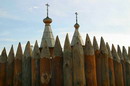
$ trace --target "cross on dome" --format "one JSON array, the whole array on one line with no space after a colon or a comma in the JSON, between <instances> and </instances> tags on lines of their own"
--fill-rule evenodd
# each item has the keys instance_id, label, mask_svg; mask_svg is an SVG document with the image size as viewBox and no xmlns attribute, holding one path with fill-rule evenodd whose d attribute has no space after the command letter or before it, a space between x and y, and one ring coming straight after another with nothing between
<instances>
[{"instance_id":1,"label":"cross on dome","mask_svg":"<svg viewBox=\"0 0 130 86\"><path fill-rule=\"evenodd\" d=\"M43 21L46 25L50 25L50 24L52 21L51 17L50 19L48 15L49 10L48 9L50 5L48 3L44 5L48 6L47 7L47 16Z\"/></svg>"},{"instance_id":2,"label":"cross on dome","mask_svg":"<svg viewBox=\"0 0 130 86\"><path fill-rule=\"evenodd\" d=\"M80 26L78 23L78 16L77 18L78 13L76 12L75 11L76 19L76 24L74 26L77 30Z\"/></svg>"},{"instance_id":3,"label":"cross on dome","mask_svg":"<svg viewBox=\"0 0 130 86\"><path fill-rule=\"evenodd\" d=\"M47 2L46 7L47 5L47 18L48 16L48 7L50 6Z\"/></svg>"},{"instance_id":4,"label":"cross on dome","mask_svg":"<svg viewBox=\"0 0 130 86\"><path fill-rule=\"evenodd\" d=\"M77 17L78 13L76 11L75 15L76 13L76 23L78 23L78 21Z\"/></svg>"}]
</instances>

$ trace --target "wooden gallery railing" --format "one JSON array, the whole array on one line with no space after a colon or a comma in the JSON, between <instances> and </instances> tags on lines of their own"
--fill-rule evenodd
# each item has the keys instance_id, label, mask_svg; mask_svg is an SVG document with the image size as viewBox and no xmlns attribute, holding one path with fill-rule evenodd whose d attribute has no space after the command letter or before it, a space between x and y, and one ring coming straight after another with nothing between
<instances>
[{"instance_id":1,"label":"wooden gallery railing","mask_svg":"<svg viewBox=\"0 0 130 86\"><path fill-rule=\"evenodd\" d=\"M5 47L0 56L0 86L130 86L130 47L128 50L128 55L124 46L122 52L119 46L117 48L117 53L113 44L112 46L112 50L110 50L109 44L104 42L103 38L101 36L100 48L98 48L98 46L95 36L93 40L93 45L92 45L89 37L87 34L85 46L82 46L78 37L74 46L71 46L70 43L68 35L67 34L65 41L64 47L63 50L60 44L59 38L57 36L54 48L49 48L45 40L43 48L39 48L37 41L36 42L33 51L31 49L30 42L27 43L24 53L23 54L20 42L17 49L16 55L14 55L13 45L7 57L6 51Z\"/></svg>"}]
</instances>

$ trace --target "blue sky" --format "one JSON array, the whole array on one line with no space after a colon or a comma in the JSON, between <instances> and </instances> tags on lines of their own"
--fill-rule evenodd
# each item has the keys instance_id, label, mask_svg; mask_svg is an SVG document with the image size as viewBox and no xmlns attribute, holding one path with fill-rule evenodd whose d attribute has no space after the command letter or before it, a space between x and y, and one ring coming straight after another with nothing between
<instances>
[{"instance_id":1,"label":"blue sky","mask_svg":"<svg viewBox=\"0 0 130 86\"><path fill-rule=\"evenodd\" d=\"M100 42L100 37L103 36L104 40L110 44L111 46L112 42L115 46L118 44L121 46L125 45L127 49L130 44L130 0L0 0L0 52L5 47L6 47L8 52L12 44L13 44L16 51L17 47L17 46L19 42L21 42L23 46L23 50L28 40L33 45L36 39L39 43L40 44L44 28L44 24L42 21L46 16L46 8L45 4L48 3L50 4L49 11L49 17L51 17L53 21L51 25L53 32L55 38L58 35L63 46L66 33L69 33L70 39L70 41L72 37L74 32L75 16L75 12L78 12L78 21L80 25L80 26L79 30L82 36L83 40L85 40L85 37L87 33L88 33L92 41L94 35L95 36L97 37L98 43Z\"/></svg>"}]
</instances>

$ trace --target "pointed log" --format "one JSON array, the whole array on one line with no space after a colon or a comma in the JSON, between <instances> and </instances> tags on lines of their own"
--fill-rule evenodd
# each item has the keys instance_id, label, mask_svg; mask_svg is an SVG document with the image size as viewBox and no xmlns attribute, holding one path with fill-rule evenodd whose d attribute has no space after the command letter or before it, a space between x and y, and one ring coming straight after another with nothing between
<instances>
[{"instance_id":1,"label":"pointed log","mask_svg":"<svg viewBox=\"0 0 130 86\"><path fill-rule=\"evenodd\" d=\"M101 75L102 73L101 78L102 86L109 86L109 75L108 62L108 52L103 38L101 37L100 47L100 51L101 65Z\"/></svg>"},{"instance_id":2,"label":"pointed log","mask_svg":"<svg viewBox=\"0 0 130 86\"><path fill-rule=\"evenodd\" d=\"M128 47L128 58L130 61L130 47Z\"/></svg>"},{"instance_id":3,"label":"pointed log","mask_svg":"<svg viewBox=\"0 0 130 86\"><path fill-rule=\"evenodd\" d=\"M21 48L21 43L19 43L18 46L15 59L17 59L22 60L23 56L22 47Z\"/></svg>"},{"instance_id":4,"label":"pointed log","mask_svg":"<svg viewBox=\"0 0 130 86\"><path fill-rule=\"evenodd\" d=\"M62 79L63 75L63 70L62 72L63 66L62 67L63 63L63 58L61 45L59 39L57 35L55 44L54 49L54 57L52 61L52 65L53 63L52 68L53 68L52 71L53 69L52 74L52 86L62 86L63 84L63 77Z\"/></svg>"},{"instance_id":5,"label":"pointed log","mask_svg":"<svg viewBox=\"0 0 130 86\"><path fill-rule=\"evenodd\" d=\"M123 74L124 86L126 86L126 73L125 60L123 55L122 54L120 46L118 44L117 48L117 52L120 58L120 62L122 65Z\"/></svg>"},{"instance_id":6,"label":"pointed log","mask_svg":"<svg viewBox=\"0 0 130 86\"><path fill-rule=\"evenodd\" d=\"M28 41L25 48L24 55L22 61L22 86L31 86L31 60L32 54L31 56L32 52L30 44L30 42Z\"/></svg>"},{"instance_id":7,"label":"pointed log","mask_svg":"<svg viewBox=\"0 0 130 86\"><path fill-rule=\"evenodd\" d=\"M120 59L118 55L114 46L113 44L112 46L112 54L114 61L113 59L114 65L115 78L115 82L116 86L124 86L123 74L122 65L120 62Z\"/></svg>"},{"instance_id":8,"label":"pointed log","mask_svg":"<svg viewBox=\"0 0 130 86\"><path fill-rule=\"evenodd\" d=\"M6 49L4 48L1 54L0 59L0 86L6 86L6 66L7 58Z\"/></svg>"},{"instance_id":9,"label":"pointed log","mask_svg":"<svg viewBox=\"0 0 130 86\"><path fill-rule=\"evenodd\" d=\"M99 57L100 52L97 41L95 36L94 35L93 41L93 45L95 53L96 63L96 70L97 82L97 86L101 86L101 70L100 72L101 68L101 60L100 55Z\"/></svg>"},{"instance_id":10,"label":"pointed log","mask_svg":"<svg viewBox=\"0 0 130 86\"><path fill-rule=\"evenodd\" d=\"M125 60L125 81L126 79L125 84L126 86L130 86L130 61L125 47L123 45L123 56Z\"/></svg>"},{"instance_id":11,"label":"pointed log","mask_svg":"<svg viewBox=\"0 0 130 86\"><path fill-rule=\"evenodd\" d=\"M39 47L37 41L35 43L34 49L32 53L32 62L31 60L32 64L32 86L40 86L40 52Z\"/></svg>"},{"instance_id":12,"label":"pointed log","mask_svg":"<svg viewBox=\"0 0 130 86\"><path fill-rule=\"evenodd\" d=\"M108 52L108 62L109 72L109 76L110 86L115 86L115 80L114 69L113 58L111 53L110 48L108 43L106 43L106 45Z\"/></svg>"},{"instance_id":13,"label":"pointed log","mask_svg":"<svg viewBox=\"0 0 130 86\"><path fill-rule=\"evenodd\" d=\"M7 65L6 69L7 67L6 71L7 69L6 74L6 86L13 86L13 81L14 67L14 53L13 44L12 46L9 53L7 61Z\"/></svg>"},{"instance_id":14,"label":"pointed log","mask_svg":"<svg viewBox=\"0 0 130 86\"><path fill-rule=\"evenodd\" d=\"M98 44L95 36L94 35L93 42L94 51L99 50Z\"/></svg>"},{"instance_id":15,"label":"pointed log","mask_svg":"<svg viewBox=\"0 0 130 86\"><path fill-rule=\"evenodd\" d=\"M129 61L126 48L123 46L123 51L122 49L123 53L122 52L125 62L126 62L130 63L130 61Z\"/></svg>"},{"instance_id":16,"label":"pointed log","mask_svg":"<svg viewBox=\"0 0 130 86\"><path fill-rule=\"evenodd\" d=\"M110 47L108 43L109 42L106 42L106 46L108 53L108 58L109 58L113 59L110 49Z\"/></svg>"},{"instance_id":17,"label":"pointed log","mask_svg":"<svg viewBox=\"0 0 130 86\"><path fill-rule=\"evenodd\" d=\"M86 38L85 49L85 54L88 55L94 55L94 49L92 45L88 34L87 34Z\"/></svg>"},{"instance_id":18,"label":"pointed log","mask_svg":"<svg viewBox=\"0 0 130 86\"><path fill-rule=\"evenodd\" d=\"M40 66L40 86L50 86L51 72L51 68L50 70L51 64L50 55L49 48L46 41L44 41L43 46L41 53Z\"/></svg>"},{"instance_id":19,"label":"pointed log","mask_svg":"<svg viewBox=\"0 0 130 86\"><path fill-rule=\"evenodd\" d=\"M118 44L117 48L117 52L119 56L121 61L125 61L124 60L121 50L120 46Z\"/></svg>"},{"instance_id":20,"label":"pointed log","mask_svg":"<svg viewBox=\"0 0 130 86\"><path fill-rule=\"evenodd\" d=\"M113 44L112 45L112 55L114 60L120 63L120 59L118 54L117 53L115 48Z\"/></svg>"},{"instance_id":21,"label":"pointed log","mask_svg":"<svg viewBox=\"0 0 130 86\"><path fill-rule=\"evenodd\" d=\"M55 46L54 47L54 56L62 56L62 49L59 39L58 35L56 38Z\"/></svg>"},{"instance_id":22,"label":"pointed log","mask_svg":"<svg viewBox=\"0 0 130 86\"><path fill-rule=\"evenodd\" d=\"M1 54L0 64L1 63L6 63L7 61L7 56L6 49L4 48Z\"/></svg>"},{"instance_id":23,"label":"pointed log","mask_svg":"<svg viewBox=\"0 0 130 86\"><path fill-rule=\"evenodd\" d=\"M73 85L76 86L86 86L85 74L84 63L84 55L83 48L80 42L78 36L77 38L77 42L73 47L73 53L72 51L73 59L73 63L72 61L73 65Z\"/></svg>"},{"instance_id":24,"label":"pointed log","mask_svg":"<svg viewBox=\"0 0 130 86\"><path fill-rule=\"evenodd\" d=\"M18 46L15 59L14 62L14 86L22 86L22 61L23 55L22 50L21 43L19 43Z\"/></svg>"},{"instance_id":25,"label":"pointed log","mask_svg":"<svg viewBox=\"0 0 130 86\"><path fill-rule=\"evenodd\" d=\"M14 59L14 53L13 44L12 46L9 53L7 61L8 61L8 65L9 64L13 63Z\"/></svg>"},{"instance_id":26,"label":"pointed log","mask_svg":"<svg viewBox=\"0 0 130 86\"><path fill-rule=\"evenodd\" d=\"M126 70L126 77L127 75L126 79L127 81L126 82L126 86L129 86L130 84L130 64L126 63L126 67L127 65ZM128 49L128 60L130 60L130 46Z\"/></svg>"},{"instance_id":27,"label":"pointed log","mask_svg":"<svg viewBox=\"0 0 130 86\"><path fill-rule=\"evenodd\" d=\"M96 70L96 64L94 52L94 49L92 45L89 37L87 33L85 48L84 55L85 55L84 59L85 57L85 70L86 82L86 86L97 86Z\"/></svg>"},{"instance_id":28,"label":"pointed log","mask_svg":"<svg viewBox=\"0 0 130 86\"><path fill-rule=\"evenodd\" d=\"M101 37L100 46L100 50L102 54L107 54L108 55L108 51L105 44L103 37ZM107 56L107 57L108 57L109 56Z\"/></svg>"},{"instance_id":29,"label":"pointed log","mask_svg":"<svg viewBox=\"0 0 130 86\"><path fill-rule=\"evenodd\" d=\"M71 47L68 35L67 33L64 46L63 60L63 70L64 82L64 86L72 86L72 54Z\"/></svg>"}]
</instances>

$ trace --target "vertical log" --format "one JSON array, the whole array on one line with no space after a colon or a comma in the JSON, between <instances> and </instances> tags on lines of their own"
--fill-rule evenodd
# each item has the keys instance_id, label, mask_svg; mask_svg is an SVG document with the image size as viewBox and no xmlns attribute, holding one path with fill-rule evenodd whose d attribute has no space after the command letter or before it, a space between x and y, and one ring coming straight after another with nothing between
<instances>
[{"instance_id":1,"label":"vertical log","mask_svg":"<svg viewBox=\"0 0 130 86\"><path fill-rule=\"evenodd\" d=\"M112 53L114 65L115 78L115 82L116 86L124 86L123 76L122 65L120 62L120 59L118 55L114 46L113 44L112 46Z\"/></svg>"},{"instance_id":2,"label":"vertical log","mask_svg":"<svg viewBox=\"0 0 130 86\"><path fill-rule=\"evenodd\" d=\"M64 86L72 86L72 54L71 47L68 35L67 33L64 46L63 60L63 70L64 82Z\"/></svg>"},{"instance_id":3,"label":"vertical log","mask_svg":"<svg viewBox=\"0 0 130 86\"><path fill-rule=\"evenodd\" d=\"M21 43L19 43L16 54L16 58L14 60L14 80L13 83L14 81L14 86L22 86L22 61L23 55L21 45Z\"/></svg>"},{"instance_id":4,"label":"vertical log","mask_svg":"<svg viewBox=\"0 0 130 86\"><path fill-rule=\"evenodd\" d=\"M77 44L74 44L72 52L73 51L72 53L73 57L73 85L76 86L86 86L85 74L84 63L84 55L83 48L80 41L78 37L77 36L76 43Z\"/></svg>"},{"instance_id":5,"label":"vertical log","mask_svg":"<svg viewBox=\"0 0 130 86\"><path fill-rule=\"evenodd\" d=\"M41 53L40 66L40 86L50 86L51 73L50 64L50 54L48 46L46 41L43 42L43 47Z\"/></svg>"},{"instance_id":6,"label":"vertical log","mask_svg":"<svg viewBox=\"0 0 130 86\"><path fill-rule=\"evenodd\" d=\"M130 85L130 69L127 69L128 73L127 72L128 76L127 74L128 78L128 82L127 86ZM130 47L128 47L128 59L130 62ZM128 68L130 68L130 64L129 62Z\"/></svg>"},{"instance_id":7,"label":"vertical log","mask_svg":"<svg viewBox=\"0 0 130 86\"><path fill-rule=\"evenodd\" d=\"M127 52L125 47L123 45L123 56L125 60L125 69L126 69L125 71L126 77L125 76L126 80L125 78L126 82L125 86L130 86L130 60L129 60Z\"/></svg>"},{"instance_id":8,"label":"vertical log","mask_svg":"<svg viewBox=\"0 0 130 86\"><path fill-rule=\"evenodd\" d=\"M0 86L6 86L6 68L7 58L6 49L4 48L1 54L0 59Z\"/></svg>"},{"instance_id":9,"label":"vertical log","mask_svg":"<svg viewBox=\"0 0 130 86\"><path fill-rule=\"evenodd\" d=\"M22 85L25 86L31 86L31 78L32 80L31 75L32 75L31 72L31 60L32 54L31 56L32 52L31 48L30 43L28 40L26 47L25 48L24 55L22 59Z\"/></svg>"},{"instance_id":10,"label":"vertical log","mask_svg":"<svg viewBox=\"0 0 130 86\"><path fill-rule=\"evenodd\" d=\"M96 64L94 52L94 49L92 45L89 37L87 33L87 35L86 40L84 53L85 57L84 56L85 60L85 70L86 82L86 86L97 86L96 70Z\"/></svg>"},{"instance_id":11,"label":"vertical log","mask_svg":"<svg viewBox=\"0 0 130 86\"><path fill-rule=\"evenodd\" d=\"M115 80L114 69L113 58L111 53L110 48L108 43L106 43L106 45L108 52L108 62L109 72L109 76L110 86L115 86Z\"/></svg>"},{"instance_id":12,"label":"vertical log","mask_svg":"<svg viewBox=\"0 0 130 86\"><path fill-rule=\"evenodd\" d=\"M125 63L126 63L124 59L124 55L123 57L119 44L117 47L117 52L120 58L120 62L122 65L123 77L124 82L124 86L126 86L126 70Z\"/></svg>"},{"instance_id":13,"label":"vertical log","mask_svg":"<svg viewBox=\"0 0 130 86\"><path fill-rule=\"evenodd\" d=\"M63 60L62 56L63 58L62 51L62 50L60 42L58 37L57 35L55 44L54 49L54 57L52 63L53 67L52 76L53 78L52 79L53 85L51 86L63 86L63 70L62 72L63 66Z\"/></svg>"},{"instance_id":14,"label":"vertical log","mask_svg":"<svg viewBox=\"0 0 130 86\"><path fill-rule=\"evenodd\" d=\"M108 62L108 53L107 49L105 45L104 39L101 37L100 47L100 51L101 65L101 79L102 85L100 86L109 86L109 75Z\"/></svg>"},{"instance_id":15,"label":"vertical log","mask_svg":"<svg viewBox=\"0 0 130 86\"><path fill-rule=\"evenodd\" d=\"M34 49L32 53L32 86L40 86L40 52L39 47L37 41L35 43Z\"/></svg>"},{"instance_id":16,"label":"vertical log","mask_svg":"<svg viewBox=\"0 0 130 86\"><path fill-rule=\"evenodd\" d=\"M93 45L95 53L96 63L96 70L97 82L97 86L101 86L101 60L100 55L99 57L100 52L97 41L95 36L94 35L93 41Z\"/></svg>"},{"instance_id":17,"label":"vertical log","mask_svg":"<svg viewBox=\"0 0 130 86\"><path fill-rule=\"evenodd\" d=\"M8 56L6 68L6 86L13 86L13 81L14 67L14 51L13 46L12 46Z\"/></svg>"}]
</instances>

